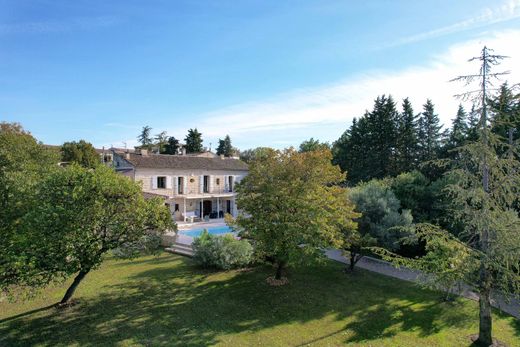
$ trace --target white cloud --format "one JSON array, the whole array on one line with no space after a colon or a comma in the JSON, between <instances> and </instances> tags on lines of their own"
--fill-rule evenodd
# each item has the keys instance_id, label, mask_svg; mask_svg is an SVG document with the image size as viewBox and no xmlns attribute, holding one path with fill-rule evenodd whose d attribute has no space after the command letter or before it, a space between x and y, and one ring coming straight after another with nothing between
<instances>
[{"instance_id":1,"label":"white cloud","mask_svg":"<svg viewBox=\"0 0 520 347\"><path fill-rule=\"evenodd\" d=\"M471 18L443 27L437 29L403 38L391 43L385 47L399 46L400 45L417 42L466 30L470 29L507 21L518 18L520 18L520 0L509 0L504 2L500 6L491 8L489 7L481 10L479 14Z\"/></svg>"},{"instance_id":2,"label":"white cloud","mask_svg":"<svg viewBox=\"0 0 520 347\"><path fill-rule=\"evenodd\" d=\"M520 31L507 31L502 33L489 34L482 38L456 45L422 65L411 67L398 71L369 71L330 86L296 90L270 99L234 105L202 115L201 120L195 124L187 124L196 127L203 133L206 140L215 144L217 138L229 134L236 144L247 143L253 145L286 145L291 138L302 139L313 136L328 141L336 140L355 117L361 116L367 108L371 108L375 97L382 94L391 94L399 104L404 97L409 97L418 113L427 98L432 99L443 122L448 125L454 116L459 102L453 95L465 90L463 85L447 82L458 75L478 72L478 65L467 63L468 58L478 55L484 44L494 49L498 53L510 56L496 71L512 70L512 74L506 78L511 81L520 81L520 71L512 68L520 66L520 46L511 43L520 42ZM168 129L168 134L185 134L187 128Z\"/></svg>"},{"instance_id":3,"label":"white cloud","mask_svg":"<svg viewBox=\"0 0 520 347\"><path fill-rule=\"evenodd\" d=\"M371 108L376 97L383 94L391 94L400 105L403 97L409 97L414 107L415 112L419 112L427 98L431 98L443 123L449 125L456 112L459 101L452 96L464 90L464 85L447 82L458 75L478 72L478 62L468 63L468 59L478 54L484 45L494 49L495 53L510 56L496 71L511 70L508 80L514 82L520 81L520 69L513 68L520 66L520 45L514 44L520 41L520 29L494 33L488 33L478 39L455 45L423 64L394 71L367 71L332 85L296 90L269 99L234 105L202 115L196 123L186 123L186 126L167 129L168 133L177 136L184 136L190 127L196 127L203 133L206 146L211 142L214 149L219 137L229 134L236 145L243 149L256 146L284 147L291 144L297 145L304 139L312 137L325 141L335 141L349 125L354 117L362 116L366 110ZM126 140L129 146L136 145L136 140Z\"/></svg>"}]
</instances>

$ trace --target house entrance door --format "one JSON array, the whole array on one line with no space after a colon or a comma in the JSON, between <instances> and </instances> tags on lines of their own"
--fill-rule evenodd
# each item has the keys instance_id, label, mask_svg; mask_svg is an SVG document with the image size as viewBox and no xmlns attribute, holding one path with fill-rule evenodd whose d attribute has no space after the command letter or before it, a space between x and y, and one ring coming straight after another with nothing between
<instances>
[{"instance_id":1,"label":"house entrance door","mask_svg":"<svg viewBox=\"0 0 520 347\"><path fill-rule=\"evenodd\" d=\"M206 201L203 201L203 217L210 214L212 211L212 202L208 200L204 200Z\"/></svg>"}]
</instances>

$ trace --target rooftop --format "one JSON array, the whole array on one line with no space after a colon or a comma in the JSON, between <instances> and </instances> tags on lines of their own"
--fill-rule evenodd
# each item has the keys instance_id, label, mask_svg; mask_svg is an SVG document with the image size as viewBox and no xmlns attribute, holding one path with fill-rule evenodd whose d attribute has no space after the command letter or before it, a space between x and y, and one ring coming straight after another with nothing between
<instances>
[{"instance_id":1,"label":"rooftop","mask_svg":"<svg viewBox=\"0 0 520 347\"><path fill-rule=\"evenodd\" d=\"M126 160L135 167L142 168L155 168L178 169L193 169L216 170L247 171L248 167L246 163L238 159L230 158L222 158L218 156L209 157L203 156L181 155L148 154L144 155L133 153L127 153Z\"/></svg>"}]
</instances>

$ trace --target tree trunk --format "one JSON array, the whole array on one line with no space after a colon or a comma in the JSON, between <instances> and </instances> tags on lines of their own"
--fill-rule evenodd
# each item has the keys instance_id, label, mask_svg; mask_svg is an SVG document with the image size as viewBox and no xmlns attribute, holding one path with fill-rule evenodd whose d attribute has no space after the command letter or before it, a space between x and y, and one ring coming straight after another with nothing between
<instances>
[{"instance_id":1,"label":"tree trunk","mask_svg":"<svg viewBox=\"0 0 520 347\"><path fill-rule=\"evenodd\" d=\"M354 252L351 251L350 254L349 265L348 270L349 272L353 272L356 264L363 256Z\"/></svg>"},{"instance_id":2,"label":"tree trunk","mask_svg":"<svg viewBox=\"0 0 520 347\"><path fill-rule=\"evenodd\" d=\"M282 276L283 270L285 263L283 262L278 262L277 265L276 273L275 275L275 279L280 280Z\"/></svg>"},{"instance_id":3,"label":"tree trunk","mask_svg":"<svg viewBox=\"0 0 520 347\"><path fill-rule=\"evenodd\" d=\"M483 346L490 346L493 344L492 337L492 322L491 311L490 294L490 290L488 286L480 290L479 297L479 314L480 318L479 327L479 336L477 341L478 345Z\"/></svg>"},{"instance_id":4,"label":"tree trunk","mask_svg":"<svg viewBox=\"0 0 520 347\"><path fill-rule=\"evenodd\" d=\"M64 304L68 303L73 294L80 283L86 275L90 270L81 270L76 277L75 277L73 282L67 290L64 296L60 302L60 304Z\"/></svg>"}]
</instances>

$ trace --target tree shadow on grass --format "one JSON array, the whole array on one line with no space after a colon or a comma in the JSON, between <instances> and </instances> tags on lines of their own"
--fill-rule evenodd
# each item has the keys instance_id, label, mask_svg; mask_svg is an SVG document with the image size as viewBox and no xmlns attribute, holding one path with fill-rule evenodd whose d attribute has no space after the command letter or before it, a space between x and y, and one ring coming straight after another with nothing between
<instances>
[{"instance_id":1,"label":"tree shadow on grass","mask_svg":"<svg viewBox=\"0 0 520 347\"><path fill-rule=\"evenodd\" d=\"M16 318L0 326L0 345L16 346L40 344L46 346L77 344L84 346L111 345L122 343L160 346L189 345L211 345L223 341L224 335L262 331L279 327L291 323L308 323L331 315L340 322L341 329L327 327L326 323L317 331L305 331L306 336L298 336L287 342L286 330L279 330L278 343L287 344L309 343L329 338L339 332L347 330L351 332L347 342L370 340L391 336L397 333L396 326L401 330L417 331L420 336L427 336L445 327L464 323L468 318L465 314L447 309L437 302L435 294L422 291L407 283L364 272L352 277L343 275L340 266L332 263L291 270L291 284L281 287L269 287L264 280L272 270L260 267L248 272L213 273L196 269L190 260L183 260L179 265L158 267L131 276L126 283L101 288L98 296L64 311L50 310ZM442 316L442 323L436 316Z\"/></svg>"}]
</instances>

